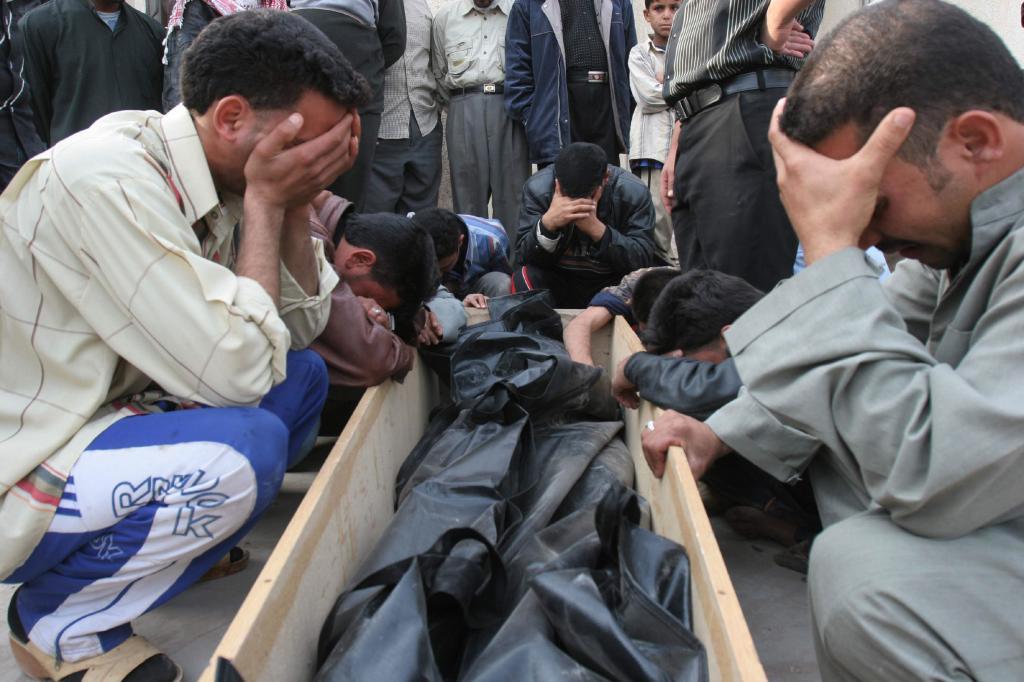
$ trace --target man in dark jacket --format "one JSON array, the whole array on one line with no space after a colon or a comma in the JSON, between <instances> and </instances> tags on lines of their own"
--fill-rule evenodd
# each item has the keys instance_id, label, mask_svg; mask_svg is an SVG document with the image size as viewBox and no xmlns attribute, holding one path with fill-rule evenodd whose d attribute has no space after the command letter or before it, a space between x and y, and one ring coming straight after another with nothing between
<instances>
[{"instance_id":1,"label":"man in dark jacket","mask_svg":"<svg viewBox=\"0 0 1024 682\"><path fill-rule=\"evenodd\" d=\"M517 247L520 263L513 274L513 290L549 289L558 307L583 308L601 288L617 283L628 272L651 265L653 258L653 229L655 214L649 191L636 177L618 167L607 164L604 150L591 143L572 143L562 150L552 166L533 175L524 186L521 203Z\"/></svg>"},{"instance_id":2,"label":"man in dark jacket","mask_svg":"<svg viewBox=\"0 0 1024 682\"><path fill-rule=\"evenodd\" d=\"M104 115L121 110L159 110L161 105L162 66L161 57L162 28L154 19L119 0L51 0L23 16L19 26L23 35L26 73L38 132L43 141L52 146L62 139L88 127Z\"/></svg>"},{"instance_id":3,"label":"man in dark jacket","mask_svg":"<svg viewBox=\"0 0 1024 682\"><path fill-rule=\"evenodd\" d=\"M561 148L572 142L585 141L597 144L605 151L608 163L619 164L619 154L628 150L629 129L633 103L629 85L627 58L636 41L632 10L627 0L517 0L509 15L506 37L505 107L511 117L522 122L526 130L531 162L543 166L551 163Z\"/></svg>"},{"instance_id":4,"label":"man in dark jacket","mask_svg":"<svg viewBox=\"0 0 1024 682\"><path fill-rule=\"evenodd\" d=\"M4 190L18 170L27 160L46 148L36 132L29 95L24 76L24 59L17 22L26 13L41 4L40 0L0 0L0 193Z\"/></svg>"},{"instance_id":5,"label":"man in dark jacket","mask_svg":"<svg viewBox=\"0 0 1024 682\"><path fill-rule=\"evenodd\" d=\"M365 198L384 108L384 83L385 71L403 56L406 46L406 20L403 0L291 0L292 10L315 25L335 44L352 65L369 83L373 96L370 104L360 110L361 128L358 158L352 169L337 179L330 189L335 194L350 200L359 212L366 210Z\"/></svg>"}]
</instances>

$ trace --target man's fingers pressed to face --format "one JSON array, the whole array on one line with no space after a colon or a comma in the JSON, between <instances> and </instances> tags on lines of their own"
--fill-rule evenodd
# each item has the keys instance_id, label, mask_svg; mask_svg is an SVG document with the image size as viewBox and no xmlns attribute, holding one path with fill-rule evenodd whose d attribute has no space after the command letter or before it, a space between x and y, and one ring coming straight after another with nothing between
<instances>
[{"instance_id":1,"label":"man's fingers pressed to face","mask_svg":"<svg viewBox=\"0 0 1024 682\"><path fill-rule=\"evenodd\" d=\"M880 176L891 159L896 155L911 131L915 118L915 113L911 108L901 107L890 111L882 120L856 156L871 167L877 169Z\"/></svg>"},{"instance_id":2,"label":"man's fingers pressed to face","mask_svg":"<svg viewBox=\"0 0 1024 682\"><path fill-rule=\"evenodd\" d=\"M301 114L297 113L292 113L276 125L263 139L259 141L258 145L267 150L272 154L287 148L290 143L294 140L302 126L303 122L303 118Z\"/></svg>"}]
</instances>

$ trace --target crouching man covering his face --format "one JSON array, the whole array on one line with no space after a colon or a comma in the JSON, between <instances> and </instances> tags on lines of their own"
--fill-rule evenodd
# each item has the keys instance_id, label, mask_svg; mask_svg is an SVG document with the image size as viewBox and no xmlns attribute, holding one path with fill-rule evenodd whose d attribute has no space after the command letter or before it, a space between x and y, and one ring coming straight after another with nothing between
<instances>
[{"instance_id":1,"label":"crouching man covering his face","mask_svg":"<svg viewBox=\"0 0 1024 682\"><path fill-rule=\"evenodd\" d=\"M323 361L305 347L323 330L337 277L310 236L309 201L355 159L359 127L355 109L366 100L366 85L328 41L302 19L283 13L252 11L214 21L193 43L182 64L183 104L164 115L139 111L116 112L25 164L0 201L4 227L0 235L0 348L0 573L6 582L21 583L8 612L15 658L30 676L66 679L82 671L103 679L160 681L180 679L180 668L144 640L133 636L130 621L184 590L223 556L247 531L276 495L285 471L316 423L328 387Z\"/></svg>"},{"instance_id":2,"label":"crouching man covering his face","mask_svg":"<svg viewBox=\"0 0 1024 682\"><path fill-rule=\"evenodd\" d=\"M600 289L616 284L629 272L652 265L654 248L653 235L655 215L650 193L639 179L618 167L608 165L602 148L588 143L573 143L562 149L554 163L531 177L524 186L520 209L517 250L520 266L513 271L512 285L514 291L545 289L550 291L558 307L583 308Z\"/></svg>"},{"instance_id":3,"label":"crouching man covering his face","mask_svg":"<svg viewBox=\"0 0 1024 682\"><path fill-rule=\"evenodd\" d=\"M937 0L881 2L851 16L817 47L776 113L771 134L783 201L806 253L808 270L784 282L736 322L725 336L746 390L703 423L675 417L645 436L646 452L656 473L663 471L666 442L682 443L695 476L732 449L782 480L809 474L825 528L811 551L809 588L819 665L825 680L1022 679L1023 672L1024 535L1024 343L1024 73L994 32L961 10ZM872 245L906 256L884 287L861 249Z\"/></svg>"}]
</instances>

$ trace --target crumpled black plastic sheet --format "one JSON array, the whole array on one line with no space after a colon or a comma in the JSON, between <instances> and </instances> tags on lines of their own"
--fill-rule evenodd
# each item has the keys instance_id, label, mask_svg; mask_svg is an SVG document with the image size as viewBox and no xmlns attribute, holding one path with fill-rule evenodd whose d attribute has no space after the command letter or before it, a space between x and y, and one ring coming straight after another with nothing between
<instances>
[{"instance_id":1,"label":"crumpled black plastic sheet","mask_svg":"<svg viewBox=\"0 0 1024 682\"><path fill-rule=\"evenodd\" d=\"M491 299L494 321L466 330L450 349L451 404L437 412L399 472L396 484L396 515L324 622L318 648L318 680L521 680L565 676L581 680L707 680L706 654L691 629L689 565L683 548L646 530L645 503L632 490L633 460L619 436L621 422L599 418L608 410L591 405L590 392L601 371L571 362L562 345L552 338L560 317L543 298L532 294Z\"/></svg>"}]
</instances>

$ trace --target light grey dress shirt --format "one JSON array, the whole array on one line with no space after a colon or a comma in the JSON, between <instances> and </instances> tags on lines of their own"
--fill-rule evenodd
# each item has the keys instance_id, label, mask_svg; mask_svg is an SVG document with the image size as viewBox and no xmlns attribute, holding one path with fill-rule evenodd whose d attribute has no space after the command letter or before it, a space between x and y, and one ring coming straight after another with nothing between
<instances>
[{"instance_id":1,"label":"light grey dress shirt","mask_svg":"<svg viewBox=\"0 0 1024 682\"><path fill-rule=\"evenodd\" d=\"M508 14L513 0L495 0L485 9L478 8L472 0L455 0L441 8L434 19L433 36L433 68L438 82L447 89L464 88L491 83L498 84L504 82L505 56L505 37Z\"/></svg>"}]
</instances>

